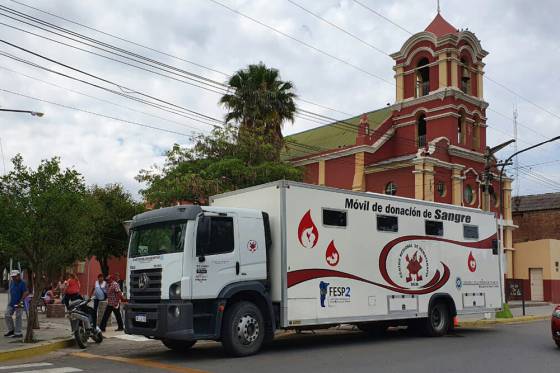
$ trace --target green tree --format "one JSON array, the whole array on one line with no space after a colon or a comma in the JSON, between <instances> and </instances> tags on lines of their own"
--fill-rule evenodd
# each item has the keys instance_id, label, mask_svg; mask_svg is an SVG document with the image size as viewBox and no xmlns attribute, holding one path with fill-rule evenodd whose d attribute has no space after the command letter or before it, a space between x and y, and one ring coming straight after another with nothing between
<instances>
[{"instance_id":1,"label":"green tree","mask_svg":"<svg viewBox=\"0 0 560 373\"><path fill-rule=\"evenodd\" d=\"M107 277L109 274L109 269L108 262L111 257L120 257L126 254L128 238L123 226L123 222L132 219L133 216L144 211L143 205L134 201L130 193L124 190L123 186L119 184L110 184L103 187L94 185L88 191L92 199L93 205L92 216L92 222L94 229L93 239L91 248L89 252L89 256L95 256L100 264L102 273Z\"/></svg>"},{"instance_id":2,"label":"green tree","mask_svg":"<svg viewBox=\"0 0 560 373\"><path fill-rule=\"evenodd\" d=\"M301 180L303 176L302 170L287 163L279 161L275 154L276 145L271 143L267 135L263 134L264 130L256 128L251 131L245 131L232 124L227 124L222 128L216 128L208 135L200 135L193 138L194 146L187 148L183 148L176 144L171 150L167 152L166 161L163 167L154 167L148 170L141 170L137 177L138 181L147 183L147 187L141 193L145 199L157 207L171 205L179 201L186 201L206 203L209 196L215 194L260 184L280 179Z\"/></svg>"},{"instance_id":3,"label":"green tree","mask_svg":"<svg viewBox=\"0 0 560 373\"><path fill-rule=\"evenodd\" d=\"M234 89L232 93L225 94L219 101L228 111L225 118L227 122L237 123L241 132L246 131L251 132L257 129L261 130L261 134L265 136L276 148L275 156L279 159L280 151L283 144L282 128L285 121L293 122L296 109L294 87L291 82L280 80L280 75L277 69L267 67L262 62L258 64L251 64L247 68L239 70L229 79L228 84Z\"/></svg>"},{"instance_id":4,"label":"green tree","mask_svg":"<svg viewBox=\"0 0 560 373\"><path fill-rule=\"evenodd\" d=\"M91 244L92 234L92 226L90 218L91 202L87 195L83 177L74 169L62 169L58 157L42 161L36 170L26 167L21 156L17 155L13 160L13 170L0 178L0 250L10 255L19 256L23 258L34 275L34 290L24 342L33 342L33 327L37 322L37 306L40 300L41 291L45 286L49 274L58 273L78 260L84 258Z\"/></svg>"}]
</instances>

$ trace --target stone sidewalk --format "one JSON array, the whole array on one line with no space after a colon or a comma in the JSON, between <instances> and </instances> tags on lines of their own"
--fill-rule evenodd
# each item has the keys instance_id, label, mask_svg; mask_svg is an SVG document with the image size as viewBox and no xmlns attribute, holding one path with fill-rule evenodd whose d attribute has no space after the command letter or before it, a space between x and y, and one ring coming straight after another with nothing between
<instances>
[{"instance_id":1,"label":"stone sidewalk","mask_svg":"<svg viewBox=\"0 0 560 373\"><path fill-rule=\"evenodd\" d=\"M39 319L40 329L34 330L34 337L38 343L30 344L23 343L21 339L16 339L3 337L3 334L7 332L4 320L4 315L8 300L8 294L3 292L0 295L0 353L7 350L24 349L50 342L64 341L73 338L70 323L68 317L60 318L47 318L44 313L39 313ZM109 338L122 334L122 332L117 333L112 330L116 327L116 322L108 322L107 332L103 333L104 337ZM23 324L22 331L25 336L27 320L24 312L23 319Z\"/></svg>"}]
</instances>

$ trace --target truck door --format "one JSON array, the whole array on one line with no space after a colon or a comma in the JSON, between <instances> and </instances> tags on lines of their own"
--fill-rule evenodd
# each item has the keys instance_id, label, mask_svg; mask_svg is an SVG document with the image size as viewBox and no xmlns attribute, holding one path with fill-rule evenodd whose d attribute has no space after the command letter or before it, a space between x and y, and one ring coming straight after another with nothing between
<instances>
[{"instance_id":1,"label":"truck door","mask_svg":"<svg viewBox=\"0 0 560 373\"><path fill-rule=\"evenodd\" d=\"M240 272L239 251L237 242L238 230L237 217L233 214L218 214L206 213L199 216L197 220L194 256L193 261L192 299L212 299L216 298L225 285L237 281Z\"/></svg>"}]
</instances>

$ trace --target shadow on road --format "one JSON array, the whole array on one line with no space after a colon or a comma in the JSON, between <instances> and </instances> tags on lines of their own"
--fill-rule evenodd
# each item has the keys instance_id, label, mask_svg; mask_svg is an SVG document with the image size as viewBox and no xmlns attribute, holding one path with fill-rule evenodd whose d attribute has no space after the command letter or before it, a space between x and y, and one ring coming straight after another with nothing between
<instances>
[{"instance_id":1,"label":"shadow on road","mask_svg":"<svg viewBox=\"0 0 560 373\"><path fill-rule=\"evenodd\" d=\"M343 347L372 346L380 344L384 345L402 343L413 344L420 339L425 340L429 337L423 337L405 329L393 329L380 336L371 336L360 331L342 330L333 329L314 333L309 331L305 332L280 336L262 350L259 355L262 358L272 357L279 354L300 352L304 353L319 350L335 350ZM151 348L139 350L125 354L129 357L137 357L145 359L163 359L170 363L185 363L187 358L189 362L203 362L207 360L229 359L219 343L206 343L202 342L187 352L177 352L166 349L163 345L153 344ZM443 342L447 338L456 338L495 333L492 328L473 328L471 329L457 329L451 334L440 339L433 339Z\"/></svg>"}]
</instances>

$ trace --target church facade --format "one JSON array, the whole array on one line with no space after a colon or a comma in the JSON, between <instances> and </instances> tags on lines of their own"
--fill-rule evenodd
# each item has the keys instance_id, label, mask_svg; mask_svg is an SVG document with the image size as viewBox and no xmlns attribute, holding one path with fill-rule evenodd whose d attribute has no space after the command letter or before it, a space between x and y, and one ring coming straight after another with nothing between
<instances>
[{"instance_id":1,"label":"church facade","mask_svg":"<svg viewBox=\"0 0 560 373\"><path fill-rule=\"evenodd\" d=\"M479 39L470 31L456 29L438 13L425 30L411 36L397 53L393 53L396 91L394 104L356 117L292 135L286 138L288 150L285 157L293 164L305 167L305 182L353 190L381 193L482 209L499 213L501 192L504 200L504 248L512 249L511 192L511 179L505 179L500 192L495 158L487 153L486 136L486 110L489 104L484 100L483 89L484 59L488 53L482 47Z\"/></svg>"}]
</instances>

